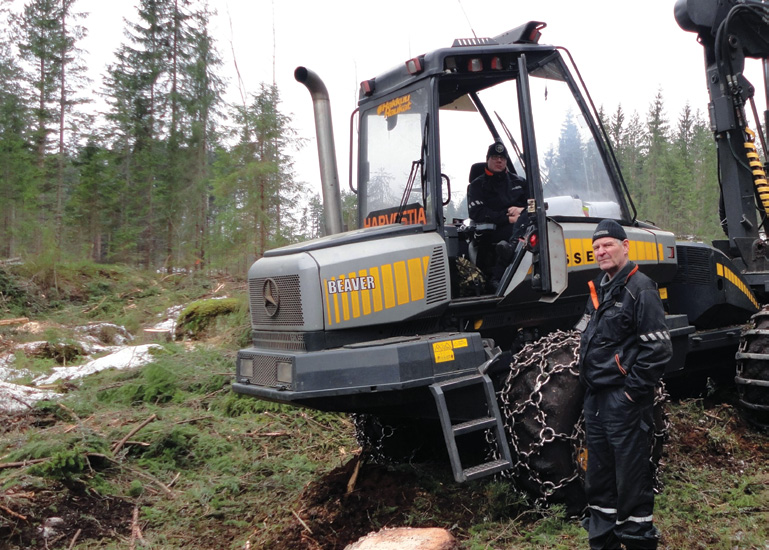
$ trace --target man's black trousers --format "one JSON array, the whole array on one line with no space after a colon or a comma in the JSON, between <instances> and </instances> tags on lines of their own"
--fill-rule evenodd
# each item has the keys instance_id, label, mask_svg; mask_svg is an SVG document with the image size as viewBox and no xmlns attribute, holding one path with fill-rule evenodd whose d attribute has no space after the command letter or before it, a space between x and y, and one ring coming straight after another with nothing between
<instances>
[{"instance_id":1,"label":"man's black trousers","mask_svg":"<svg viewBox=\"0 0 769 550\"><path fill-rule=\"evenodd\" d=\"M629 400L621 386L597 391L587 390L584 403L588 456L588 464L586 476L586 492L589 516L586 522L591 549L620 549L620 542L630 549L656 549L659 535L652 522L654 502L653 483L653 472L650 457L653 434L653 403L634 403Z\"/></svg>"}]
</instances>

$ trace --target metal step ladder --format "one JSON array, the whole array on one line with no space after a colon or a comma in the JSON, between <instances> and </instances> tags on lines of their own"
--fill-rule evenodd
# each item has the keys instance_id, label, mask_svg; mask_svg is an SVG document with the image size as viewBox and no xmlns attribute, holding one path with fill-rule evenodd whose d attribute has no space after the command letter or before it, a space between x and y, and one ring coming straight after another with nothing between
<instances>
[{"instance_id":1,"label":"metal step ladder","mask_svg":"<svg viewBox=\"0 0 769 550\"><path fill-rule=\"evenodd\" d=\"M473 374L434 383L429 387L435 400L455 480L458 482L469 481L494 474L512 467L512 459L492 381L486 373L488 366L496 360L501 352L496 348L492 357L478 368L478 372ZM478 464L465 468L462 463L457 443L457 437L475 432L490 430L495 440L501 458ZM480 417L454 424L450 414L447 393L456 394L463 391L473 391L477 393L480 385L485 399L486 414Z\"/></svg>"}]
</instances>

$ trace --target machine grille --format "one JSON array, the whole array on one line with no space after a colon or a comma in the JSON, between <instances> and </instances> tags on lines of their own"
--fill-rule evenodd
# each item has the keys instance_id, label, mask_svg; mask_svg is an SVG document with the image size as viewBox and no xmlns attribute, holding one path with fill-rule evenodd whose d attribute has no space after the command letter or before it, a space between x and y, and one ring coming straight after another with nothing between
<instances>
[{"instance_id":1,"label":"machine grille","mask_svg":"<svg viewBox=\"0 0 769 550\"><path fill-rule=\"evenodd\" d=\"M253 343L256 347L289 351L306 351L306 345L304 339L304 333L290 332L278 332L258 331L253 336Z\"/></svg>"},{"instance_id":2,"label":"machine grille","mask_svg":"<svg viewBox=\"0 0 769 550\"><path fill-rule=\"evenodd\" d=\"M446 271L444 268L442 247L435 247L429 263L429 268L427 276L426 305L447 300L448 298L446 287Z\"/></svg>"},{"instance_id":3,"label":"machine grille","mask_svg":"<svg viewBox=\"0 0 769 550\"><path fill-rule=\"evenodd\" d=\"M240 377L248 379L251 384L261 386L274 387L278 386L285 387L285 383L279 383L277 380L277 363L282 361L287 362L291 362L291 358L287 357L266 356L258 355L245 356L240 358Z\"/></svg>"},{"instance_id":4,"label":"machine grille","mask_svg":"<svg viewBox=\"0 0 769 550\"><path fill-rule=\"evenodd\" d=\"M674 279L673 283L692 284L709 285L713 283L713 270L711 266L711 257L712 253L709 249L687 246L677 246L677 253L679 260L679 269Z\"/></svg>"},{"instance_id":5,"label":"machine grille","mask_svg":"<svg viewBox=\"0 0 769 550\"><path fill-rule=\"evenodd\" d=\"M269 278L257 278L249 280L249 291L252 325L302 326L304 322L299 275L288 275ZM278 293L276 297L272 295L273 303L269 300L265 300L265 287L272 294ZM273 302L277 298L277 306Z\"/></svg>"}]
</instances>

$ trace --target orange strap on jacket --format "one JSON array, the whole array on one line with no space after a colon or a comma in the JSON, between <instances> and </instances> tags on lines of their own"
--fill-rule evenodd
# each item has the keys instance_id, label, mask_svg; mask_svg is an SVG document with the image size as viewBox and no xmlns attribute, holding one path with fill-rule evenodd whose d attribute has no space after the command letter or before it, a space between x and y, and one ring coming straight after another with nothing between
<instances>
[{"instance_id":1,"label":"orange strap on jacket","mask_svg":"<svg viewBox=\"0 0 769 550\"><path fill-rule=\"evenodd\" d=\"M638 271L639 267L640 266L636 265L635 266L627 276L625 281L627 284L627 282L630 278L633 275Z\"/></svg>"},{"instance_id":2,"label":"orange strap on jacket","mask_svg":"<svg viewBox=\"0 0 769 550\"><path fill-rule=\"evenodd\" d=\"M600 305L595 286L593 281L592 280L588 282L588 285L590 290L590 294L592 302L596 311L599 309L599 305Z\"/></svg>"}]
</instances>

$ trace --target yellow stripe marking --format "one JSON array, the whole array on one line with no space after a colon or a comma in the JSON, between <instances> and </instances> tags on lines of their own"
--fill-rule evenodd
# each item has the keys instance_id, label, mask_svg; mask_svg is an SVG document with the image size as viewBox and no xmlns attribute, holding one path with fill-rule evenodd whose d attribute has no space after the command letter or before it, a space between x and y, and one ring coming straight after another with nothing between
<instances>
[{"instance_id":1,"label":"yellow stripe marking","mask_svg":"<svg viewBox=\"0 0 769 550\"><path fill-rule=\"evenodd\" d=\"M348 298L348 293L341 293L342 309L342 316L345 322L350 320L350 312ZM339 281L344 281L345 277L340 275ZM343 282L339 284L344 284Z\"/></svg>"},{"instance_id":2,"label":"yellow stripe marking","mask_svg":"<svg viewBox=\"0 0 769 550\"><path fill-rule=\"evenodd\" d=\"M717 263L716 267L717 275L725 278L740 290L751 302L756 308L760 308L759 304L753 295L751 290L747 286L739 277L739 276L730 269L722 264Z\"/></svg>"},{"instance_id":3,"label":"yellow stripe marking","mask_svg":"<svg viewBox=\"0 0 769 550\"><path fill-rule=\"evenodd\" d=\"M367 289L361 291L361 296L362 312L364 316L370 314L372 310L371 305L371 290ZM368 272L364 269L359 271L359 276L363 278L368 276Z\"/></svg>"},{"instance_id":4,"label":"yellow stripe marking","mask_svg":"<svg viewBox=\"0 0 769 550\"><path fill-rule=\"evenodd\" d=\"M335 293L333 297L334 307L335 321L338 325L340 322L340 313L339 307L338 294ZM333 281L336 278L332 278Z\"/></svg>"},{"instance_id":5,"label":"yellow stripe marking","mask_svg":"<svg viewBox=\"0 0 769 550\"><path fill-rule=\"evenodd\" d=\"M328 324L331 325L332 323L332 312L331 310L328 289L328 282L327 278L324 282L324 290L326 306L328 319Z\"/></svg>"},{"instance_id":6,"label":"yellow stripe marking","mask_svg":"<svg viewBox=\"0 0 769 550\"><path fill-rule=\"evenodd\" d=\"M387 264L382 266L382 277L384 301L384 306L388 309L393 307L396 305L395 298L395 290L393 276L392 265Z\"/></svg>"},{"instance_id":7,"label":"yellow stripe marking","mask_svg":"<svg viewBox=\"0 0 769 550\"><path fill-rule=\"evenodd\" d=\"M424 278L422 270L422 261L418 258L408 259L408 269L410 288L410 293L411 301L423 300L425 296L425 291Z\"/></svg>"},{"instance_id":8,"label":"yellow stripe marking","mask_svg":"<svg viewBox=\"0 0 769 550\"><path fill-rule=\"evenodd\" d=\"M383 303L382 292L383 292L379 269L376 267L372 267L370 273L374 279L375 285L372 291L373 303L373 307L375 312L380 312L383 308Z\"/></svg>"},{"instance_id":9,"label":"yellow stripe marking","mask_svg":"<svg viewBox=\"0 0 769 550\"><path fill-rule=\"evenodd\" d=\"M399 306L409 302L408 279L406 265L406 261L400 261L393 264L396 285L397 303Z\"/></svg>"},{"instance_id":10,"label":"yellow stripe marking","mask_svg":"<svg viewBox=\"0 0 769 550\"><path fill-rule=\"evenodd\" d=\"M360 317L360 291L351 292L352 317L356 318ZM349 274L349 278L356 278L356 274L357 273L353 272Z\"/></svg>"}]
</instances>

